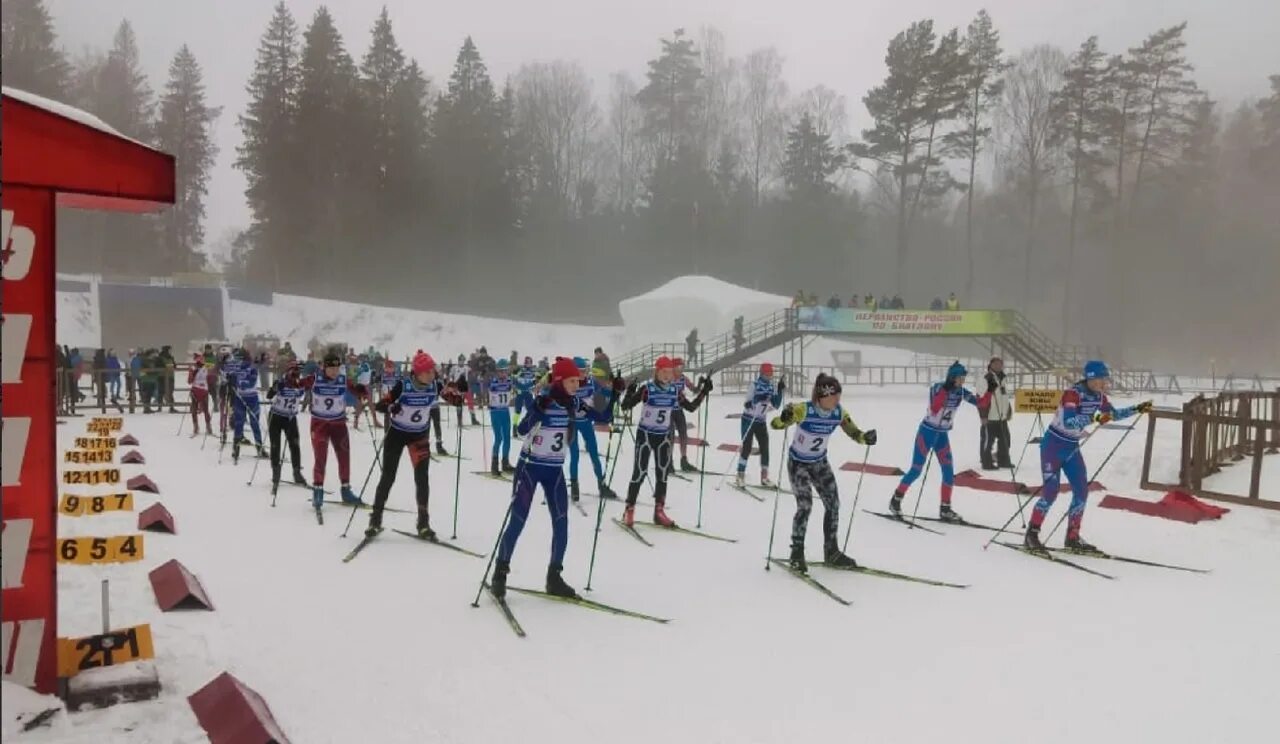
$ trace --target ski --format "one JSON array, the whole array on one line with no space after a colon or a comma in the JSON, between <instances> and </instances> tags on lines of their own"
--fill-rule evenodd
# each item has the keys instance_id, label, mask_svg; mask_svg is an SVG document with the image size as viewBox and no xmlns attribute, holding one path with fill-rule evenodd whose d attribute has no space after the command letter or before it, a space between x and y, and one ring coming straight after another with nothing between
<instances>
[{"instance_id":1,"label":"ski","mask_svg":"<svg viewBox=\"0 0 1280 744\"><path fill-rule=\"evenodd\" d=\"M672 478L676 478L686 482L693 483L692 478L688 477L684 472L673 470L667 474L668 480Z\"/></svg>"},{"instance_id":2,"label":"ski","mask_svg":"<svg viewBox=\"0 0 1280 744\"><path fill-rule=\"evenodd\" d=\"M793 491L773 485L767 486L756 484L758 485L747 484L745 488L764 491L767 493L773 493L775 490L782 494L790 495L794 495Z\"/></svg>"},{"instance_id":3,"label":"ski","mask_svg":"<svg viewBox=\"0 0 1280 744\"><path fill-rule=\"evenodd\" d=\"M522 638L526 637L526 633L515 617L505 599L505 598L495 596L492 592L490 584L486 582L483 585L486 591L504 616L513 631L517 636Z\"/></svg>"},{"instance_id":4,"label":"ski","mask_svg":"<svg viewBox=\"0 0 1280 744\"><path fill-rule=\"evenodd\" d=\"M585 517L589 516L587 511L580 502L580 499L571 499L573 506Z\"/></svg>"},{"instance_id":5,"label":"ski","mask_svg":"<svg viewBox=\"0 0 1280 744\"><path fill-rule=\"evenodd\" d=\"M770 562L779 566L796 578L808 584L819 591L842 605L847 606L851 605L850 601L845 599L837 594L820 582L807 574L796 570L785 560L774 558L769 558Z\"/></svg>"},{"instance_id":6,"label":"ski","mask_svg":"<svg viewBox=\"0 0 1280 744\"><path fill-rule=\"evenodd\" d=\"M938 535L945 535L946 533L933 529L907 519L907 518L890 513L872 511L863 509L865 513L871 514L902 525Z\"/></svg>"},{"instance_id":7,"label":"ski","mask_svg":"<svg viewBox=\"0 0 1280 744\"><path fill-rule=\"evenodd\" d=\"M765 497L759 495L748 489L747 487L739 486L735 483L731 483L730 487L760 502L766 501Z\"/></svg>"},{"instance_id":8,"label":"ski","mask_svg":"<svg viewBox=\"0 0 1280 744\"><path fill-rule=\"evenodd\" d=\"M679 526L667 527L655 524L641 523L646 527L660 531L675 532L708 539L728 543L737 543L736 539L729 538Z\"/></svg>"},{"instance_id":9,"label":"ski","mask_svg":"<svg viewBox=\"0 0 1280 744\"><path fill-rule=\"evenodd\" d=\"M427 543L452 550L470 556L483 559L487 555L471 551L462 547L441 541L437 538L429 538L421 536L416 533L398 529L392 529L392 531L412 538Z\"/></svg>"},{"instance_id":10,"label":"ski","mask_svg":"<svg viewBox=\"0 0 1280 744\"><path fill-rule=\"evenodd\" d=\"M1059 557L1049 552L1038 551L1029 549L1023 546L1001 541L996 541L997 544L1034 557L1053 562L1076 569L1080 571L1104 578L1109 579L1114 579L1115 577L1089 568L1074 562Z\"/></svg>"},{"instance_id":11,"label":"ski","mask_svg":"<svg viewBox=\"0 0 1280 744\"><path fill-rule=\"evenodd\" d=\"M1210 573L1210 570L1187 567L1110 554L1100 551L1096 552L1080 551L1061 548L1045 548L1054 553L1065 553L1076 556L1097 558L1141 565L1195 573Z\"/></svg>"},{"instance_id":12,"label":"ski","mask_svg":"<svg viewBox=\"0 0 1280 744\"><path fill-rule=\"evenodd\" d=\"M917 583L928 585L961 589L968 588L968 584L958 584L893 572L864 566L850 567L833 566L822 562L808 564L812 566L817 566L833 570L839 570L865 574L871 576Z\"/></svg>"},{"instance_id":13,"label":"ski","mask_svg":"<svg viewBox=\"0 0 1280 744\"><path fill-rule=\"evenodd\" d=\"M416 510L408 510L391 507L384 507L385 512L412 514L417 514ZM354 505L338 500L332 500L326 499L323 503L336 505L350 508ZM357 508L361 510L367 510L372 508L373 505L360 503Z\"/></svg>"},{"instance_id":14,"label":"ski","mask_svg":"<svg viewBox=\"0 0 1280 744\"><path fill-rule=\"evenodd\" d=\"M990 532L1002 532L1019 535L1024 534L1024 530L1002 529L997 528L977 523L968 522L967 520L947 520L939 518L922 516L918 516L914 518L918 521L922 520L937 523L954 526L974 528Z\"/></svg>"},{"instance_id":15,"label":"ski","mask_svg":"<svg viewBox=\"0 0 1280 744\"><path fill-rule=\"evenodd\" d=\"M527 595L574 605L611 614L645 620L661 624L668 624L671 619L658 617L601 603L580 597L576 598L564 597L536 590L510 586L507 590Z\"/></svg>"},{"instance_id":16,"label":"ski","mask_svg":"<svg viewBox=\"0 0 1280 744\"><path fill-rule=\"evenodd\" d=\"M433 461L440 461L443 459L458 459L468 461L472 458L463 456L461 457L451 453L442 455L438 453L434 453L430 456Z\"/></svg>"},{"instance_id":17,"label":"ski","mask_svg":"<svg viewBox=\"0 0 1280 744\"><path fill-rule=\"evenodd\" d=\"M634 527L630 527L621 521L613 517L611 521L640 542L649 547L654 547L654 545L639 533Z\"/></svg>"},{"instance_id":18,"label":"ski","mask_svg":"<svg viewBox=\"0 0 1280 744\"><path fill-rule=\"evenodd\" d=\"M502 481L508 483L512 483L512 478L506 474L495 475L490 471L470 471L474 474L494 480Z\"/></svg>"},{"instance_id":19,"label":"ski","mask_svg":"<svg viewBox=\"0 0 1280 744\"><path fill-rule=\"evenodd\" d=\"M352 560L378 536L376 535L366 535L362 537L360 541L343 559L344 564Z\"/></svg>"}]
</instances>

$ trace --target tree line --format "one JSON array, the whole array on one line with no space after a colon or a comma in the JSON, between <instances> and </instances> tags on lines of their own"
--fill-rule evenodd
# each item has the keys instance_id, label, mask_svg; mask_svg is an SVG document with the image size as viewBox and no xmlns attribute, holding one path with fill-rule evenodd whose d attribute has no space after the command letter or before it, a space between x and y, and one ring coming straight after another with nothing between
<instances>
[{"instance_id":1,"label":"tree line","mask_svg":"<svg viewBox=\"0 0 1280 744\"><path fill-rule=\"evenodd\" d=\"M888 40L885 79L862 96L869 127L850 133L847 101L825 85L794 93L786 83L783 55L769 46L734 57L719 30L675 31L658 41L641 77L618 71L598 96L589 71L569 59L530 63L495 82L472 38L463 40L449 76L437 83L403 50L386 8L374 19L363 53L352 52L323 6L302 25L280 1L259 40L234 165L246 174L251 223L234 238L236 280L296 293L383 304L612 323L617 299L682 274L702 273L781 294L903 294L910 307L955 290L966 307L1015 307L1062 341L1104 345L1115 357L1162 366L1217 357L1220 366L1280 365L1280 351L1247 341L1272 332L1280 309L1274 282L1280 274L1280 75L1270 77L1269 95L1225 112L1197 82L1185 49L1185 24L1155 30L1133 49L1105 50L1093 36L1071 51L1043 44L1010 53L985 10L965 28L941 29L921 19ZM185 268L200 264L202 201L215 148L207 133L218 109L205 102L196 61L179 49L158 108L137 63L136 43L124 21L109 52L65 59L39 0L14 0L4 15L4 81L81 105L122 131L179 154L180 209L146 224L147 236L118 236L110 230L139 230L137 218L93 227L62 265L100 260L102 241L130 239L156 246L143 265Z\"/></svg>"}]
</instances>

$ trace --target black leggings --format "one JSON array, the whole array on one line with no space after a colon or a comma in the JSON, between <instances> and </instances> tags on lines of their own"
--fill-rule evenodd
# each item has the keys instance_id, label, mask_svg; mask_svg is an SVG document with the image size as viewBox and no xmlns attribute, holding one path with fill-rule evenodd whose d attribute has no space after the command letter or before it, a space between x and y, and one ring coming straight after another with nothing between
<instances>
[{"instance_id":1,"label":"black leggings","mask_svg":"<svg viewBox=\"0 0 1280 744\"><path fill-rule=\"evenodd\" d=\"M374 509L380 512L384 507L396 477L396 473L403 451L408 449L413 468L416 490L415 494L419 512L427 512L430 492L429 481L430 448L427 432L409 433L393 427L388 430L382 446L382 472L376 490Z\"/></svg>"},{"instance_id":2,"label":"black leggings","mask_svg":"<svg viewBox=\"0 0 1280 744\"><path fill-rule=\"evenodd\" d=\"M441 431L441 417L440 408L437 406L432 408L429 415L432 426L433 426L437 443L441 444L443 443Z\"/></svg>"},{"instance_id":3,"label":"black leggings","mask_svg":"<svg viewBox=\"0 0 1280 744\"><path fill-rule=\"evenodd\" d=\"M743 423L742 447L738 465L738 472L745 472L748 460L752 453L753 444L752 439L754 438L759 447L760 453L761 467L767 470L769 466L769 442L766 424L762 421L757 421L749 424Z\"/></svg>"},{"instance_id":4,"label":"black leggings","mask_svg":"<svg viewBox=\"0 0 1280 744\"><path fill-rule=\"evenodd\" d=\"M633 506L636 502L640 487L649 463L650 453L654 453L655 463L655 477L654 496L657 504L662 506L665 502L668 470L671 462L670 433L658 434L637 430L634 465L631 480L628 487L626 503Z\"/></svg>"},{"instance_id":5,"label":"black leggings","mask_svg":"<svg viewBox=\"0 0 1280 744\"><path fill-rule=\"evenodd\" d=\"M677 407L672 414L672 420L673 428L682 458L686 457L688 440L688 431L687 422L684 410Z\"/></svg>"},{"instance_id":6,"label":"black leggings","mask_svg":"<svg viewBox=\"0 0 1280 744\"><path fill-rule=\"evenodd\" d=\"M280 481L281 465L280 435L282 431L289 448L290 457L295 471L299 470L301 466L300 457L299 434L296 418L283 416L271 412L268 417L268 433L270 444L270 453L273 477L273 481Z\"/></svg>"}]
</instances>

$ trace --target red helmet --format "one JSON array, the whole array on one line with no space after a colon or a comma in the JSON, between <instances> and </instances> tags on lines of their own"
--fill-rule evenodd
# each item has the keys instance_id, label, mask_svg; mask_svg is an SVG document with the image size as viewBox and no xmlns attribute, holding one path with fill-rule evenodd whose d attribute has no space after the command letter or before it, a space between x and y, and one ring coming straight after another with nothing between
<instances>
[{"instance_id":1,"label":"red helmet","mask_svg":"<svg viewBox=\"0 0 1280 744\"><path fill-rule=\"evenodd\" d=\"M411 368L414 375L436 370L436 365L434 359L428 354L419 349L412 360Z\"/></svg>"},{"instance_id":2,"label":"red helmet","mask_svg":"<svg viewBox=\"0 0 1280 744\"><path fill-rule=\"evenodd\" d=\"M770 363L767 362L760 365L760 375L766 377L772 377L774 373L774 366Z\"/></svg>"},{"instance_id":3,"label":"red helmet","mask_svg":"<svg viewBox=\"0 0 1280 744\"><path fill-rule=\"evenodd\" d=\"M675 357L671 360L673 367L681 367L685 366L685 362L683 358Z\"/></svg>"},{"instance_id":4,"label":"red helmet","mask_svg":"<svg viewBox=\"0 0 1280 744\"><path fill-rule=\"evenodd\" d=\"M675 360L667 356L663 355L656 360L655 367L656 370L669 369L674 369L676 365Z\"/></svg>"},{"instance_id":5,"label":"red helmet","mask_svg":"<svg viewBox=\"0 0 1280 744\"><path fill-rule=\"evenodd\" d=\"M551 369L552 379L553 382L571 378L576 378L580 377L580 372L577 366L571 358L558 357Z\"/></svg>"}]
</instances>

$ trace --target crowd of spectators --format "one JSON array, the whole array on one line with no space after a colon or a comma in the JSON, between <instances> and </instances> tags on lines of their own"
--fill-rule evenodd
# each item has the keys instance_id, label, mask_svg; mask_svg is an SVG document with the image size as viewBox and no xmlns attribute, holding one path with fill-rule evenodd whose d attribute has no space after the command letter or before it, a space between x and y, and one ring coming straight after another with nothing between
<instances>
[{"instance_id":1,"label":"crowd of spectators","mask_svg":"<svg viewBox=\"0 0 1280 744\"><path fill-rule=\"evenodd\" d=\"M884 293L878 298L872 293L861 297L855 292L846 302L836 295L832 295L824 305L830 309L862 309L873 312L881 310L901 310L907 307L901 295L897 294L890 296ZM929 305L929 310L936 311L948 310L953 311L960 309L959 303L953 291L946 300L936 296ZM802 290L796 293L792 300L792 308L821 306L817 293L806 293Z\"/></svg>"}]
</instances>

